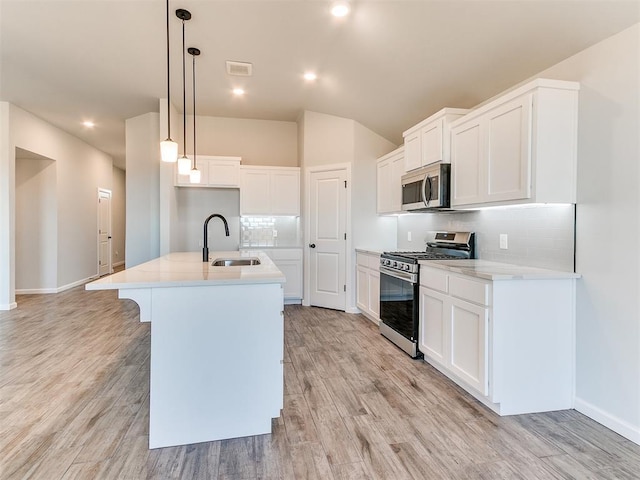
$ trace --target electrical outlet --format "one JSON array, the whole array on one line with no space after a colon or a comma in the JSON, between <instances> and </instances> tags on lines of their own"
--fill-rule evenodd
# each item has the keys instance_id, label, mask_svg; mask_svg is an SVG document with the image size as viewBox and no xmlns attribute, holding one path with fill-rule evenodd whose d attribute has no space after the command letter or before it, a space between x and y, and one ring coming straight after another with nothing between
<instances>
[{"instance_id":1,"label":"electrical outlet","mask_svg":"<svg viewBox=\"0 0 640 480\"><path fill-rule=\"evenodd\" d=\"M273 238L277 238L278 234L277 230L275 229L273 229Z\"/></svg>"},{"instance_id":2,"label":"electrical outlet","mask_svg":"<svg viewBox=\"0 0 640 480\"><path fill-rule=\"evenodd\" d=\"M500 248L501 249L508 249L508 235L506 234L500 234L499 238Z\"/></svg>"},{"instance_id":3,"label":"electrical outlet","mask_svg":"<svg viewBox=\"0 0 640 480\"><path fill-rule=\"evenodd\" d=\"M408 241L412 241L412 233L413 232L409 231L407 233L407 239Z\"/></svg>"}]
</instances>

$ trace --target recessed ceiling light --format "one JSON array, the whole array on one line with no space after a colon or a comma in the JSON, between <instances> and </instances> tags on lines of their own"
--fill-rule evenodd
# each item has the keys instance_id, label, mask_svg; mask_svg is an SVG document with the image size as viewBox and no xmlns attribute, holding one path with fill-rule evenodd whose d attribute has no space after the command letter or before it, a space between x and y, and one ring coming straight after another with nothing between
<instances>
[{"instance_id":1,"label":"recessed ceiling light","mask_svg":"<svg viewBox=\"0 0 640 480\"><path fill-rule=\"evenodd\" d=\"M95 127L95 123L91 121L84 121L83 124L86 127L91 128Z\"/></svg>"},{"instance_id":2,"label":"recessed ceiling light","mask_svg":"<svg viewBox=\"0 0 640 480\"><path fill-rule=\"evenodd\" d=\"M342 17L346 16L350 12L350 8L348 3L344 1L338 1L333 4L331 10L332 15L336 17Z\"/></svg>"},{"instance_id":3,"label":"recessed ceiling light","mask_svg":"<svg viewBox=\"0 0 640 480\"><path fill-rule=\"evenodd\" d=\"M241 96L245 94L245 91L241 88L234 88L233 90L233 94L237 96Z\"/></svg>"},{"instance_id":4,"label":"recessed ceiling light","mask_svg":"<svg viewBox=\"0 0 640 480\"><path fill-rule=\"evenodd\" d=\"M313 81L317 79L317 75L313 72L306 72L304 75L304 79L308 81Z\"/></svg>"}]
</instances>

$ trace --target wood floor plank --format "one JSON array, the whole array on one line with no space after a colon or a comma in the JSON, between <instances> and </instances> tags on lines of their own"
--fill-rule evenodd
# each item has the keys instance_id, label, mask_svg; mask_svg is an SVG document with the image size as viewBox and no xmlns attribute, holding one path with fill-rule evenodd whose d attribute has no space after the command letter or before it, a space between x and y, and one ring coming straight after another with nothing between
<instances>
[{"instance_id":1,"label":"wood floor plank","mask_svg":"<svg viewBox=\"0 0 640 480\"><path fill-rule=\"evenodd\" d=\"M363 462L359 462L357 463L341 464L332 466L333 477L337 480L368 480L372 478L372 475L368 472L367 468Z\"/></svg>"},{"instance_id":2,"label":"wood floor plank","mask_svg":"<svg viewBox=\"0 0 640 480\"><path fill-rule=\"evenodd\" d=\"M202 480L214 478L218 478L220 459L221 442L208 442L184 446L184 450L179 478L185 478ZM154 470L160 474L162 473L154 466Z\"/></svg>"},{"instance_id":3,"label":"wood floor plank","mask_svg":"<svg viewBox=\"0 0 640 480\"><path fill-rule=\"evenodd\" d=\"M332 472L321 444L313 441L308 443L300 443L291 447L291 455L293 466L293 479L322 480L333 478Z\"/></svg>"},{"instance_id":4,"label":"wood floor plank","mask_svg":"<svg viewBox=\"0 0 640 480\"><path fill-rule=\"evenodd\" d=\"M320 441L322 444L328 461L331 466L348 463L358 463L362 461L355 444L342 418L336 410L334 414L322 416L316 419L316 427Z\"/></svg>"},{"instance_id":5,"label":"wood floor plank","mask_svg":"<svg viewBox=\"0 0 640 480\"><path fill-rule=\"evenodd\" d=\"M287 395L285 398L285 403L283 411L285 429L288 441L290 445L296 445L300 443L311 442L318 442L318 437L311 413L308 408L304 395Z\"/></svg>"},{"instance_id":6,"label":"wood floor plank","mask_svg":"<svg viewBox=\"0 0 640 480\"><path fill-rule=\"evenodd\" d=\"M138 308L133 301L117 299L117 292L86 292L81 286L56 295L20 295L17 310L0 313L0 478L48 480L193 479L297 480L302 479L504 479L549 480L568 479L637 480L640 469L640 447L573 410L500 418L423 361L411 359L380 335L377 327L363 316L297 305L285 307L285 393L283 414L272 421L272 434L148 451L150 324L139 322Z\"/></svg>"},{"instance_id":7,"label":"wood floor plank","mask_svg":"<svg viewBox=\"0 0 640 480\"><path fill-rule=\"evenodd\" d=\"M254 449L255 437L244 437L220 441L219 454L218 479L222 480L249 479L255 479L257 476L255 447ZM212 478L210 476L200 478Z\"/></svg>"}]
</instances>

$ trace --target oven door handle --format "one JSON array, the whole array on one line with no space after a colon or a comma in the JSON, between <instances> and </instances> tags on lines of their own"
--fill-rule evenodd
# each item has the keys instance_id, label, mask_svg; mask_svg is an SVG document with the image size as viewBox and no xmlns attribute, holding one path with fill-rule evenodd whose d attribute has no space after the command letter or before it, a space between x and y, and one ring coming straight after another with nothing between
<instances>
[{"instance_id":1,"label":"oven door handle","mask_svg":"<svg viewBox=\"0 0 640 480\"><path fill-rule=\"evenodd\" d=\"M389 276L395 278L412 283L413 284L417 283L416 274L412 273L404 272L387 268L388 267L380 266L379 268L381 273Z\"/></svg>"}]
</instances>

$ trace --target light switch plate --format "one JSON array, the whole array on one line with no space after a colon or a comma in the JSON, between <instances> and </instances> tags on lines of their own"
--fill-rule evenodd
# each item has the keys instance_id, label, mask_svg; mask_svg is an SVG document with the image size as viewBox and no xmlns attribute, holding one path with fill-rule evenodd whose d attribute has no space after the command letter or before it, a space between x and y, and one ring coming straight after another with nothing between
<instances>
[{"instance_id":1,"label":"light switch plate","mask_svg":"<svg viewBox=\"0 0 640 480\"><path fill-rule=\"evenodd\" d=\"M412 233L413 232L409 231L407 233L407 239L408 241L412 241Z\"/></svg>"},{"instance_id":2,"label":"light switch plate","mask_svg":"<svg viewBox=\"0 0 640 480\"><path fill-rule=\"evenodd\" d=\"M500 249L508 249L508 235L506 234L500 234L499 240L500 244Z\"/></svg>"}]
</instances>

